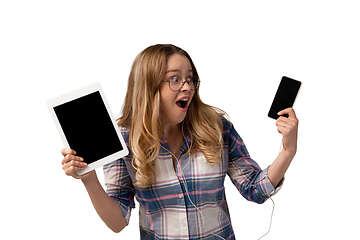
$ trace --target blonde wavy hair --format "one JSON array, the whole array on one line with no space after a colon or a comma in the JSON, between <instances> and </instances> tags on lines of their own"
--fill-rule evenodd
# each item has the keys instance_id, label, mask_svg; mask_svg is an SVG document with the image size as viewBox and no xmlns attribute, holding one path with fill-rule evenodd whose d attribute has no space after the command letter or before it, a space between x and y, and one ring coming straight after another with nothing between
<instances>
[{"instance_id":1,"label":"blonde wavy hair","mask_svg":"<svg viewBox=\"0 0 360 240\"><path fill-rule=\"evenodd\" d=\"M178 47L168 44L158 44L149 47L142 51L134 60L129 77L127 91L122 111L122 115L118 120L118 126L129 127L129 147L132 154L132 164L136 172L134 185L140 188L145 188L150 186L153 181L154 171L153 162L158 157L160 149L160 141L162 133L162 125L160 119L160 96L159 87L165 75L167 61L170 56L174 54L179 54L187 57L191 65L193 72L193 77L199 79L198 73L192 60L187 52ZM220 153L222 150L222 134L223 129L221 116L227 115L222 110L203 103L199 95L199 88L196 88L194 95L183 123L183 127L191 137L191 143L188 151L191 152L196 149L200 149L206 158L208 163L212 165L217 164L221 161Z\"/></svg>"}]
</instances>

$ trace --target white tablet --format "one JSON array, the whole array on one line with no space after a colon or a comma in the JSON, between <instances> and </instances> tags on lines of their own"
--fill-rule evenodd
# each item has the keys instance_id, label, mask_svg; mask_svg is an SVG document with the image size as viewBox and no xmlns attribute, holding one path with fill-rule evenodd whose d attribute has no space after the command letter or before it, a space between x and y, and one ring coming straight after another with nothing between
<instances>
[{"instance_id":1,"label":"white tablet","mask_svg":"<svg viewBox=\"0 0 360 240\"><path fill-rule=\"evenodd\" d=\"M99 83L95 83L54 98L47 101L50 112L54 120L65 147L75 150L78 156L82 157L88 166L76 174L82 175L88 172L127 155L128 155L128 150L106 100L105 96Z\"/></svg>"}]
</instances>

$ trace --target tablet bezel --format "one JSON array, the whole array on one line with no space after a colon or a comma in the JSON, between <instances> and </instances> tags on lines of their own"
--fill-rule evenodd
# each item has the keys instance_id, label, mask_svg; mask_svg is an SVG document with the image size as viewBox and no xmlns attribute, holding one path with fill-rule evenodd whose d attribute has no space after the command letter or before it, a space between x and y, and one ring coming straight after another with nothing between
<instances>
[{"instance_id":1,"label":"tablet bezel","mask_svg":"<svg viewBox=\"0 0 360 240\"><path fill-rule=\"evenodd\" d=\"M118 127L112 113L100 84L101 83L96 82L96 83L91 84L56 97L52 98L47 101L47 105L57 128L64 145L66 148L70 148L69 144L54 109L55 107L71 101L85 96L97 92L99 92L102 100L105 106L112 123L115 131L119 139L122 146L122 150L97 160L91 163L86 167L82 170L77 172L78 175L82 175L102 166L125 156L129 153L128 149ZM86 162L86 159L83 160Z\"/></svg>"}]
</instances>

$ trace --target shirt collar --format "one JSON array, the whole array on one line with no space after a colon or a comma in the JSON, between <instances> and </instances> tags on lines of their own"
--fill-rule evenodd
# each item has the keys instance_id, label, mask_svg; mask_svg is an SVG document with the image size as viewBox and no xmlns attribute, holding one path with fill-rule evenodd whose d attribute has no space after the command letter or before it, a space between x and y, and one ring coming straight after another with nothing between
<instances>
[{"instance_id":1,"label":"shirt collar","mask_svg":"<svg viewBox=\"0 0 360 240\"><path fill-rule=\"evenodd\" d=\"M182 144L180 150L180 155L187 151L191 144L191 138L188 132L185 133ZM160 143L164 148L165 148L164 150L161 146L161 151L165 151L165 149L168 151L170 152L170 148L168 142L162 137L161 136Z\"/></svg>"}]
</instances>

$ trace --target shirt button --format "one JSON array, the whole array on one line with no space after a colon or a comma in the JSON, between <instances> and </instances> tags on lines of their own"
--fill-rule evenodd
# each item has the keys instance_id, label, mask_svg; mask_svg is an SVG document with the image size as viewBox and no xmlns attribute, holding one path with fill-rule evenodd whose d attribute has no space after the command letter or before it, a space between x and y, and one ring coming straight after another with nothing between
<instances>
[{"instance_id":1,"label":"shirt button","mask_svg":"<svg viewBox=\"0 0 360 240\"><path fill-rule=\"evenodd\" d=\"M183 197L182 194L180 194L177 196L181 199Z\"/></svg>"},{"instance_id":2,"label":"shirt button","mask_svg":"<svg viewBox=\"0 0 360 240\"><path fill-rule=\"evenodd\" d=\"M186 227L187 226L187 222L185 218L182 222L182 225Z\"/></svg>"}]
</instances>

